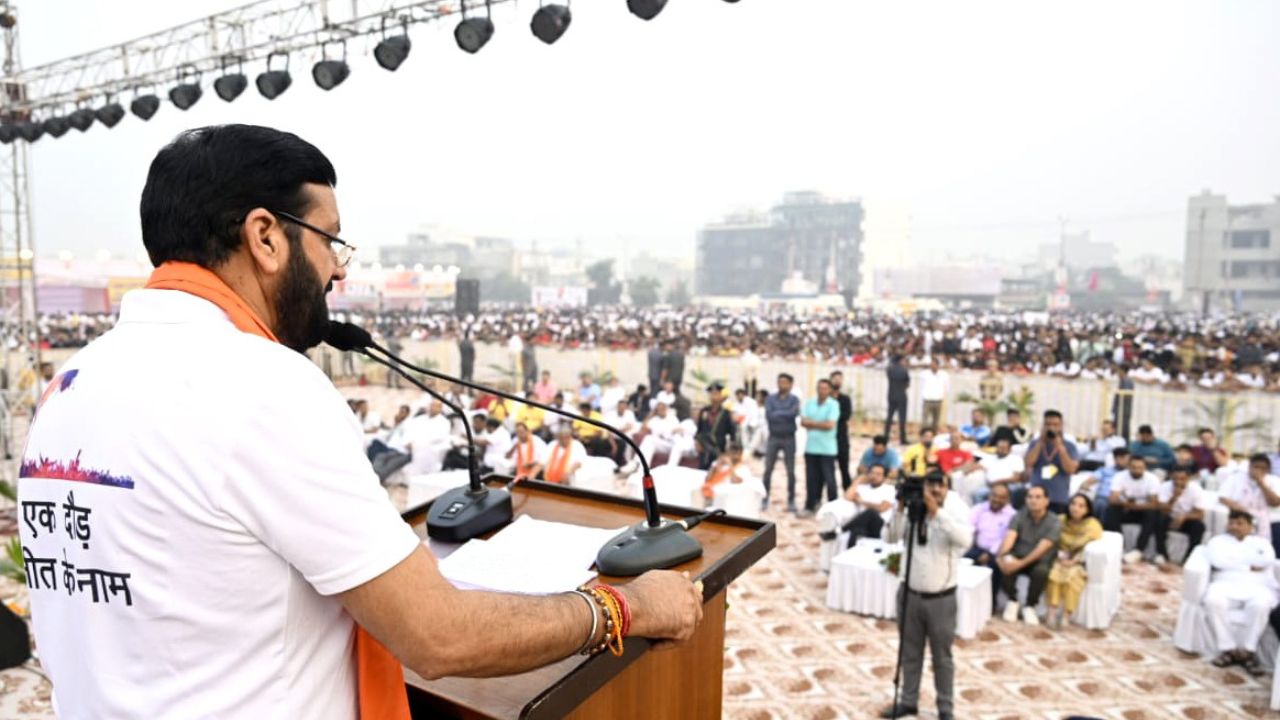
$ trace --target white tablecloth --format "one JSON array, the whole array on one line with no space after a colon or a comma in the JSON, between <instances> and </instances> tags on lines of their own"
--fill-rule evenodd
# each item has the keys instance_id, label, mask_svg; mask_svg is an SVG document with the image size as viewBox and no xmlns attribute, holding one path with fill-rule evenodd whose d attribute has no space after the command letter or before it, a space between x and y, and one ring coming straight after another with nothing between
<instances>
[{"instance_id":1,"label":"white tablecloth","mask_svg":"<svg viewBox=\"0 0 1280 720\"><path fill-rule=\"evenodd\" d=\"M880 560L893 552L901 552L901 546L890 546L874 540L864 540L853 548L847 550L832 559L826 603L831 609L889 619L896 618L896 601L900 579L880 566ZM957 587L957 636L972 639L991 617L991 569L984 567L976 567L966 559L961 559Z\"/></svg>"}]
</instances>

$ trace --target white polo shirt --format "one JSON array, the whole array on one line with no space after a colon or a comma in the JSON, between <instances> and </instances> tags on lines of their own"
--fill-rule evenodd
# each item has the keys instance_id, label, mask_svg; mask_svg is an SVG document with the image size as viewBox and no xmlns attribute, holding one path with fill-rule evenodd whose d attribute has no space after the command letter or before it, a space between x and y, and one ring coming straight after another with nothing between
<instances>
[{"instance_id":1,"label":"white polo shirt","mask_svg":"<svg viewBox=\"0 0 1280 720\"><path fill-rule=\"evenodd\" d=\"M323 373L300 353L236 329L218 306L184 292L137 289L125 296L117 326L68 360L30 429L19 486L20 532L32 576L31 603L34 631L60 718L314 718L351 720L357 716L353 621L333 596L384 574L414 551L420 541L393 508L363 453L358 421Z\"/></svg>"}]
</instances>

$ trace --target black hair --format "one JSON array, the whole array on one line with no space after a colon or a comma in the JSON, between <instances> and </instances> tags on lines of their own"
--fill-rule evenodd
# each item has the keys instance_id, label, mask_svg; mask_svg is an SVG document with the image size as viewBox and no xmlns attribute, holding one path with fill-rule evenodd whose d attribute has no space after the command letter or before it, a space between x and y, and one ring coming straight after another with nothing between
<instances>
[{"instance_id":1,"label":"black hair","mask_svg":"<svg viewBox=\"0 0 1280 720\"><path fill-rule=\"evenodd\" d=\"M877 435L873 437L873 445L888 445L888 438L884 435Z\"/></svg>"},{"instance_id":2,"label":"black hair","mask_svg":"<svg viewBox=\"0 0 1280 720\"><path fill-rule=\"evenodd\" d=\"M1264 464L1267 468L1269 472L1272 468L1272 464L1269 456L1263 453L1256 453L1249 457L1249 464Z\"/></svg>"},{"instance_id":3,"label":"black hair","mask_svg":"<svg viewBox=\"0 0 1280 720\"><path fill-rule=\"evenodd\" d=\"M786 379L788 381L794 383L794 378L791 374L787 373L780 373L778 376L778 380Z\"/></svg>"},{"instance_id":4,"label":"black hair","mask_svg":"<svg viewBox=\"0 0 1280 720\"><path fill-rule=\"evenodd\" d=\"M1185 464L1175 464L1170 471L1170 475L1181 472L1190 476L1197 473L1197 469L1195 465Z\"/></svg>"},{"instance_id":5,"label":"black hair","mask_svg":"<svg viewBox=\"0 0 1280 720\"><path fill-rule=\"evenodd\" d=\"M1228 520L1243 519L1247 521L1251 524L1253 523L1253 518L1252 514L1244 510L1237 509L1229 511Z\"/></svg>"},{"instance_id":6,"label":"black hair","mask_svg":"<svg viewBox=\"0 0 1280 720\"><path fill-rule=\"evenodd\" d=\"M1053 409L1049 409L1044 412L1043 417L1045 419L1053 418L1062 419L1062 414L1058 411Z\"/></svg>"},{"instance_id":7,"label":"black hair","mask_svg":"<svg viewBox=\"0 0 1280 720\"><path fill-rule=\"evenodd\" d=\"M1127 456L1131 453L1130 452L1127 447L1116 447L1112 452L1114 458L1119 458Z\"/></svg>"},{"instance_id":8,"label":"black hair","mask_svg":"<svg viewBox=\"0 0 1280 720\"><path fill-rule=\"evenodd\" d=\"M150 165L140 204L142 239L153 266L169 261L186 261L208 268L218 267L241 245L241 228L245 215L256 208L285 212L302 218L311 205L303 186L311 183L336 186L336 173L331 163L319 149L291 133L260 126L232 124L186 130L160 150ZM289 223L286 233L292 243L301 237L299 229Z\"/></svg>"},{"instance_id":9,"label":"black hair","mask_svg":"<svg viewBox=\"0 0 1280 720\"><path fill-rule=\"evenodd\" d=\"M485 423L487 428L490 430L494 430L501 426L501 422L494 418L488 418Z\"/></svg>"},{"instance_id":10,"label":"black hair","mask_svg":"<svg viewBox=\"0 0 1280 720\"><path fill-rule=\"evenodd\" d=\"M1138 429L1138 434L1154 434L1152 426L1148 425L1141 425Z\"/></svg>"},{"instance_id":11,"label":"black hair","mask_svg":"<svg viewBox=\"0 0 1280 720\"><path fill-rule=\"evenodd\" d=\"M1067 517L1070 518L1069 509L1070 503L1077 497L1082 498L1086 504L1086 514L1080 519L1083 520L1090 517L1094 517L1093 502L1088 496L1082 493L1077 493L1068 499L1068 510Z\"/></svg>"},{"instance_id":12,"label":"black hair","mask_svg":"<svg viewBox=\"0 0 1280 720\"><path fill-rule=\"evenodd\" d=\"M1190 444L1184 443L1179 445L1175 449L1175 451L1179 451L1184 450L1188 452L1194 452L1193 448Z\"/></svg>"}]
</instances>

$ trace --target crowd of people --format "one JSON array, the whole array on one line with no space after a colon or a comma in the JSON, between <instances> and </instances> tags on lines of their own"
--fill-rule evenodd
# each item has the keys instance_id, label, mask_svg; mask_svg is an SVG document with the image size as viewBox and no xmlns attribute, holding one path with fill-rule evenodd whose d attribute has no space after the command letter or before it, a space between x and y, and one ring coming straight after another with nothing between
<instances>
[{"instance_id":1,"label":"crowd of people","mask_svg":"<svg viewBox=\"0 0 1280 720\"><path fill-rule=\"evenodd\" d=\"M897 316L858 311L809 315L785 310L768 312L703 308L657 309L618 306L585 308L493 309L461 318L445 310L334 313L336 319L349 320L395 340L448 338L473 342L529 344L542 347L585 348L643 351L670 341L684 354L699 356L740 356L749 363L755 358L812 359L831 364L887 366L893 353L902 355L908 367L925 367L936 357L945 367L983 369L993 360L1000 371L1024 374L1050 374L1071 378L1114 378L1127 366L1132 382L1165 385L1172 389L1195 387L1280 391L1280 316L1245 316L1209 319L1187 315L1077 313L1050 315L995 311L963 311ZM86 343L112 325L111 316L68 314L42 317L41 332L51 347L73 347Z\"/></svg>"},{"instance_id":2,"label":"crowd of people","mask_svg":"<svg viewBox=\"0 0 1280 720\"><path fill-rule=\"evenodd\" d=\"M702 403L685 396L662 352L655 359L657 394L643 384L627 389L613 376L600 383L589 372L563 388L544 370L526 390L528 397L616 427L634 439L647 462L683 465L705 471L705 497L721 482L757 483L762 492L762 511L768 511L774 477L786 476L785 511L801 519L830 515L840 518L835 531L821 531L823 543L843 539L849 548L863 538L901 538L899 488L905 478L923 478L937 489L930 508L955 522L945 531L968 538L956 553L992 570L992 598L1004 600L1003 620L1059 627L1076 613L1087 578L1083 551L1105 531L1135 525L1138 533L1123 562L1172 566L1183 562L1202 543L1216 574L1205 609L1223 650L1215 662L1258 672L1257 641L1280 600L1272 573L1244 570L1280 554L1280 448L1255 448L1247 455L1230 456L1212 429L1201 429L1197 443L1172 444L1143 423L1131 435L1110 417L1089 437L1075 437L1064 429L1062 413L1047 409L1033 432L1015 407L996 419L975 408L968 423L957 426L937 425L926 396L922 424L912 441L894 445L887 430L860 453L851 456L850 403L840 370L819 381L806 399L790 375L778 375L773 389L709 385ZM470 395L457 386L443 389L447 399L469 413L484 470L568 483L589 457L607 458L621 476L635 472L638 460L625 445L594 426L486 394ZM390 453L416 458L425 447L428 469L467 467L462 417L450 418L441 402L424 397L419 407L403 406L394 423L386 425L360 400L352 404L368 437L375 466ZM1263 619L1242 643L1225 624L1227 613L1242 610ZM1209 515L1217 511L1229 517L1217 534L1209 537ZM752 454L764 465L759 481L745 458ZM1171 553L1171 533L1185 535L1185 545ZM1029 582L1021 594L1016 581L1025 575Z\"/></svg>"}]
</instances>

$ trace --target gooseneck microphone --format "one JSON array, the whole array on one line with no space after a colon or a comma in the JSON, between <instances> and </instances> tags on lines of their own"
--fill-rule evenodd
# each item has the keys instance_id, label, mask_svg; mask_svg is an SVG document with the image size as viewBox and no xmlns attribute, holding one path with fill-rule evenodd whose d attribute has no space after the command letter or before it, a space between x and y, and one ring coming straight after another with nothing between
<instances>
[{"instance_id":1,"label":"gooseneck microphone","mask_svg":"<svg viewBox=\"0 0 1280 720\"><path fill-rule=\"evenodd\" d=\"M435 539L448 542L463 542L498 528L512 521L513 513L510 493L503 489L491 489L482 484L477 463L477 452L470 418L462 408L396 365L370 352L360 341L369 335L356 326L332 321L326 343L338 350L356 352L393 371L446 406L460 417L467 437L469 482L466 486L449 490L434 501L428 518L428 534Z\"/></svg>"},{"instance_id":2,"label":"gooseneck microphone","mask_svg":"<svg viewBox=\"0 0 1280 720\"><path fill-rule=\"evenodd\" d=\"M537 408L605 430L619 439L634 451L642 466L643 474L642 488L646 520L624 531L603 546L597 556L597 566L601 573L618 576L637 575L651 569L668 568L701 556L703 546L686 532L707 517L709 513L682 521L669 521L661 519L654 483L648 462L635 442L625 433L605 423L535 401L414 365L394 355L374 341L370 333L356 325L332 321L326 342L337 349L360 352L385 364L393 363L412 371ZM434 501L428 517L428 535L445 539L432 531L432 522L441 522L453 536L462 536L457 516L473 514L475 510L458 496L473 489L469 487L452 490ZM506 521L511 520L510 499L508 495ZM484 530L462 538L467 539L488 531ZM376 350L385 360L371 353L370 349ZM473 473L472 485L479 484Z\"/></svg>"}]
</instances>

